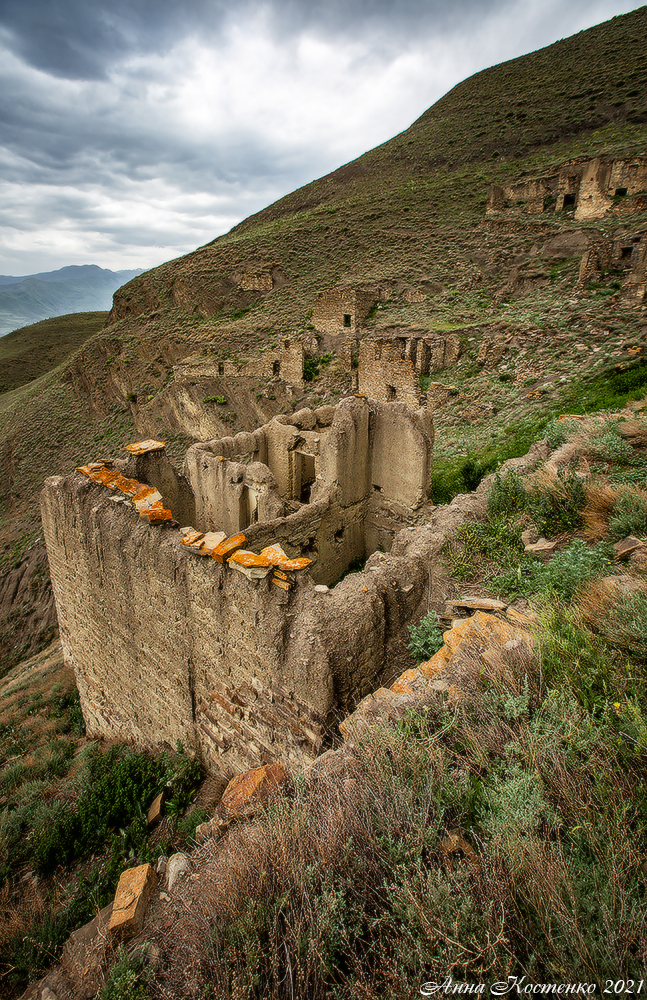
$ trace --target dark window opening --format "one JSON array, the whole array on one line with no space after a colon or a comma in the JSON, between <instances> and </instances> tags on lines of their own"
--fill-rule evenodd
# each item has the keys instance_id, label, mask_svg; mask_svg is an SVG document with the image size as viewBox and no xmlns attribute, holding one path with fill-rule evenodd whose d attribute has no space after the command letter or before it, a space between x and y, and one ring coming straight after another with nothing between
<instances>
[{"instance_id":1,"label":"dark window opening","mask_svg":"<svg viewBox=\"0 0 647 1000\"><path fill-rule=\"evenodd\" d=\"M343 323L344 327L351 327L352 319L352 318L351 314L344 314L343 317Z\"/></svg>"},{"instance_id":2,"label":"dark window opening","mask_svg":"<svg viewBox=\"0 0 647 1000\"><path fill-rule=\"evenodd\" d=\"M273 376L278 376L280 373L281 363L278 361L274 361L272 364L272 372Z\"/></svg>"},{"instance_id":3,"label":"dark window opening","mask_svg":"<svg viewBox=\"0 0 647 1000\"><path fill-rule=\"evenodd\" d=\"M621 250L621 258L624 259L630 258L632 254L632 247L622 247Z\"/></svg>"},{"instance_id":4,"label":"dark window opening","mask_svg":"<svg viewBox=\"0 0 647 1000\"><path fill-rule=\"evenodd\" d=\"M575 194L565 194L563 204L563 210L567 210L575 207L576 198Z\"/></svg>"},{"instance_id":5,"label":"dark window opening","mask_svg":"<svg viewBox=\"0 0 647 1000\"><path fill-rule=\"evenodd\" d=\"M344 526L343 526L334 534L335 541L340 542L342 541L344 536L345 530Z\"/></svg>"},{"instance_id":6,"label":"dark window opening","mask_svg":"<svg viewBox=\"0 0 647 1000\"><path fill-rule=\"evenodd\" d=\"M615 197L623 197L627 195L629 190L625 187L620 187L615 189Z\"/></svg>"},{"instance_id":7,"label":"dark window opening","mask_svg":"<svg viewBox=\"0 0 647 1000\"><path fill-rule=\"evenodd\" d=\"M219 361L218 366L218 375L222 376L223 374L224 376L224 363Z\"/></svg>"},{"instance_id":8,"label":"dark window opening","mask_svg":"<svg viewBox=\"0 0 647 1000\"><path fill-rule=\"evenodd\" d=\"M377 484L373 484L373 490L382 494L383 490L381 486Z\"/></svg>"},{"instance_id":9,"label":"dark window opening","mask_svg":"<svg viewBox=\"0 0 647 1000\"><path fill-rule=\"evenodd\" d=\"M396 387L388 385L386 387L386 395L387 401L392 401L396 399Z\"/></svg>"}]
</instances>

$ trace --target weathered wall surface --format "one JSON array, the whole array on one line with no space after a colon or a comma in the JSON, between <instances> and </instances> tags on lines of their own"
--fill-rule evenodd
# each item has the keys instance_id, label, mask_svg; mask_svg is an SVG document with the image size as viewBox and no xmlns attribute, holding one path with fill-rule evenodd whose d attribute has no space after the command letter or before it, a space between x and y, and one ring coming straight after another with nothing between
<instances>
[{"instance_id":1,"label":"weathered wall surface","mask_svg":"<svg viewBox=\"0 0 647 1000\"><path fill-rule=\"evenodd\" d=\"M358 358L357 376L358 392L379 402L403 402L415 411L426 402L420 384L420 377L456 363L462 352L461 339L455 335L445 336L399 336L389 339L369 337L357 343ZM348 365L352 365L354 350L352 341L346 341L344 357Z\"/></svg>"},{"instance_id":2,"label":"weathered wall surface","mask_svg":"<svg viewBox=\"0 0 647 1000\"><path fill-rule=\"evenodd\" d=\"M337 336L341 334L351 335L358 332L368 313L378 299L379 292L371 289L360 289L349 287L337 287L320 292L313 309L312 320L315 329L321 333Z\"/></svg>"},{"instance_id":3,"label":"weathered wall surface","mask_svg":"<svg viewBox=\"0 0 647 1000\"><path fill-rule=\"evenodd\" d=\"M180 385L196 378L243 377L270 380L279 380L299 387L303 382L304 346L301 341L295 341L285 338L277 346L264 352L259 356L240 363L227 359L190 360L174 366L174 381Z\"/></svg>"},{"instance_id":4,"label":"weathered wall surface","mask_svg":"<svg viewBox=\"0 0 647 1000\"><path fill-rule=\"evenodd\" d=\"M320 728L332 704L331 678L320 655L303 652L303 629L296 624L303 611L303 591L313 589L303 577L289 594L275 587L268 580L250 581L229 567L190 553L181 543L177 529L144 525L133 510L112 502L106 490L77 475L48 479L43 495L42 513L65 657L74 666L89 734L115 736L155 745L180 740L201 753L212 768L230 770L264 758L298 760L317 749Z\"/></svg>"},{"instance_id":5,"label":"weathered wall surface","mask_svg":"<svg viewBox=\"0 0 647 1000\"><path fill-rule=\"evenodd\" d=\"M581 158L564 164L559 170L536 178L524 179L510 185L490 185L486 213L493 214L502 212L538 214L544 212L572 210L576 220L599 218L607 214L626 214L644 210L647 206L647 156L637 156L630 159L607 159L598 157L590 160Z\"/></svg>"},{"instance_id":6,"label":"weathered wall surface","mask_svg":"<svg viewBox=\"0 0 647 1000\"><path fill-rule=\"evenodd\" d=\"M583 252L578 279L574 291L582 291L588 281L597 279L603 271L613 268L617 271L625 271L625 276L621 292L622 299L629 305L639 306L644 301L647 278L647 230L626 231L623 227L616 235L591 234L588 248Z\"/></svg>"},{"instance_id":7,"label":"weathered wall surface","mask_svg":"<svg viewBox=\"0 0 647 1000\"><path fill-rule=\"evenodd\" d=\"M376 539L385 538L387 549L416 504L424 502L431 457L432 425L427 412L412 413L404 404L385 406L356 397L346 400L334 411L298 411L279 433L315 434L329 428L320 452L321 468L309 503L297 504L292 514L248 525L244 546L257 553L268 545L284 544L288 556L307 554L314 572L300 568L247 570L245 563L219 562L183 543L178 522L165 510L163 524L148 523L138 502L141 486L122 472L156 479L165 502L186 503L186 484L169 466L157 441L116 468L102 463L46 482L42 497L42 517L65 657L75 670L88 734L131 739L146 745L174 744L178 739L198 752L212 771L228 773L276 759L298 764L319 752L323 730L335 709L346 712L371 689L385 665L386 648L405 627L428 584L428 567L415 555L376 553L368 560L366 573L350 575L330 591L315 591L316 572L333 582L355 556L365 556ZM232 487L266 486L268 501L283 502L269 468L258 462L236 463L236 453L262 454L268 433L265 428L214 443L206 467L201 466L205 449L192 448L194 481L221 493L223 518L232 517L241 498ZM214 469L223 468L226 482L213 482Z\"/></svg>"}]
</instances>

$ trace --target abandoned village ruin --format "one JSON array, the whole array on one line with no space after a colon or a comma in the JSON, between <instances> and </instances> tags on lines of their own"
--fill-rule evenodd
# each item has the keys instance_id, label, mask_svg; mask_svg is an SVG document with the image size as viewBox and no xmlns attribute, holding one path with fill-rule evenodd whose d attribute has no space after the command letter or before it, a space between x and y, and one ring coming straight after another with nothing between
<instances>
[{"instance_id":1,"label":"abandoned village ruin","mask_svg":"<svg viewBox=\"0 0 647 1000\"><path fill-rule=\"evenodd\" d=\"M47 480L42 496L42 517L65 657L74 668L88 734L130 739L149 746L182 741L213 771L226 774L279 759L296 765L318 755L326 729L380 685L393 647L401 639L431 585L429 568L440 547L426 506L431 484L434 406L445 401L452 387L430 379L460 359L469 330L444 333L409 326L376 331L365 328L369 315L395 291L387 283L357 287L343 284L320 292L312 308L313 339L330 338L353 395L339 403L277 416L255 430L195 443L187 451L182 475L173 468L161 443L153 439L131 446L128 460L104 460ZM627 161L576 160L542 176L489 190L487 214L569 211L582 220L634 211L647 199L647 157ZM302 389L308 336L293 334L253 358L189 357L177 363L163 399L200 438L208 437L209 415L197 405L191 417L187 386L253 378ZM647 276L647 232L620 227L615 233L578 233L581 264L573 295L611 266L624 272L621 298L635 307L644 302ZM252 268L234 276L241 289L266 295L285 280L278 270ZM484 332L478 363L495 364L507 347L502 334ZM407 287L396 292L412 305L425 299L425 290ZM345 574L365 562L364 571Z\"/></svg>"},{"instance_id":2,"label":"abandoned village ruin","mask_svg":"<svg viewBox=\"0 0 647 1000\"><path fill-rule=\"evenodd\" d=\"M434 432L429 411L355 396L331 406L280 417L253 432L191 446L181 476L174 470L160 441L139 442L125 461L101 461L47 481L42 496L42 515L65 658L74 667L88 734L131 739L146 746L181 741L199 754L208 768L223 774L279 759L296 764L316 755L336 709L347 711L376 686L389 646L416 610L428 582L426 561L408 552L423 529L409 532L428 497ZM366 568L328 589L355 561L368 557Z\"/></svg>"}]
</instances>

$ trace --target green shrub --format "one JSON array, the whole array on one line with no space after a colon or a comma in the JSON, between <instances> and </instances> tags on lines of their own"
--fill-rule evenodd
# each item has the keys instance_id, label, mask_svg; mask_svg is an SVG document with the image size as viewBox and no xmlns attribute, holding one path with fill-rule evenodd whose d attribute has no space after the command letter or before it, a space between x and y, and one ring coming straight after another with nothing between
<instances>
[{"instance_id":1,"label":"green shrub","mask_svg":"<svg viewBox=\"0 0 647 1000\"><path fill-rule=\"evenodd\" d=\"M587 711L598 712L605 709L610 695L617 693L616 669L613 656L608 647L585 626L577 610L559 602L545 608L541 615L541 641L539 652L544 683L548 689L572 691Z\"/></svg>"},{"instance_id":2,"label":"green shrub","mask_svg":"<svg viewBox=\"0 0 647 1000\"><path fill-rule=\"evenodd\" d=\"M451 568L452 575L459 580L471 580L487 578L497 569L507 570L517 566L524 553L524 545L521 539L521 529L513 524L503 515L492 515L486 522L466 522L460 526L454 538L448 542L443 551Z\"/></svg>"},{"instance_id":3,"label":"green shrub","mask_svg":"<svg viewBox=\"0 0 647 1000\"><path fill-rule=\"evenodd\" d=\"M185 755L181 747L175 759L164 753L156 760L144 753L117 745L104 754L96 750L88 756L81 794L72 808L57 802L51 815L33 831L30 850L32 861L39 872L45 874L97 850L110 839L115 830L120 830L120 839L112 844L120 857L139 852L145 847L148 833L145 811L154 797L170 781L173 791L170 803L177 802L177 812L186 807L198 782L199 766Z\"/></svg>"},{"instance_id":4,"label":"green shrub","mask_svg":"<svg viewBox=\"0 0 647 1000\"><path fill-rule=\"evenodd\" d=\"M586 503L586 494L584 486L572 463L567 469L562 468L558 469L557 479L547 484L534 484L527 490L527 510L539 531L549 537L559 533L575 530L583 525L582 511Z\"/></svg>"},{"instance_id":5,"label":"green shrub","mask_svg":"<svg viewBox=\"0 0 647 1000\"><path fill-rule=\"evenodd\" d=\"M408 626L408 630L411 638L407 648L417 663L421 663L432 657L443 646L443 633L436 612L430 612L420 620L419 624Z\"/></svg>"},{"instance_id":6,"label":"green shrub","mask_svg":"<svg viewBox=\"0 0 647 1000\"><path fill-rule=\"evenodd\" d=\"M327 352L319 357L309 356L305 357L303 367L303 375L304 381L309 382L313 381L319 374L320 368L328 365L332 359L332 354Z\"/></svg>"},{"instance_id":7,"label":"green shrub","mask_svg":"<svg viewBox=\"0 0 647 1000\"><path fill-rule=\"evenodd\" d=\"M611 536L613 540L620 540L631 534L643 535L647 534L647 493L642 496L638 492L621 491L615 501L609 521Z\"/></svg>"},{"instance_id":8,"label":"green shrub","mask_svg":"<svg viewBox=\"0 0 647 1000\"><path fill-rule=\"evenodd\" d=\"M611 564L611 555L608 546L603 543L595 547L590 547L580 539L575 539L567 548L555 554L547 566L535 559L525 559L516 566L493 578L492 584L502 594L512 599L529 596L539 593L550 593L557 597L569 600L574 596L575 592L587 582L605 572Z\"/></svg>"},{"instance_id":9,"label":"green shrub","mask_svg":"<svg viewBox=\"0 0 647 1000\"><path fill-rule=\"evenodd\" d=\"M508 468L502 477L501 472L496 473L488 495L488 514L491 516L504 515L509 517L526 510L527 504L526 490L522 480L516 469Z\"/></svg>"},{"instance_id":10,"label":"green shrub","mask_svg":"<svg viewBox=\"0 0 647 1000\"><path fill-rule=\"evenodd\" d=\"M149 997L148 986L148 976L145 969L145 947L137 950L132 956L127 953L124 948L120 947L117 953L116 961L110 969L107 979L98 996L98 1000L145 1000Z\"/></svg>"}]
</instances>

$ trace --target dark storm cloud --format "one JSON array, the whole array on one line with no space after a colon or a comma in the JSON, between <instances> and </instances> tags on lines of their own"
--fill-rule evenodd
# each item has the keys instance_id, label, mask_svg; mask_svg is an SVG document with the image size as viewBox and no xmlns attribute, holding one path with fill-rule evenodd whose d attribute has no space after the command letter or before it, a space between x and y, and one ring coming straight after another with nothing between
<instances>
[{"instance_id":1,"label":"dark storm cloud","mask_svg":"<svg viewBox=\"0 0 647 1000\"><path fill-rule=\"evenodd\" d=\"M308 0L281 0L266 4L253 0L242 0L234 6L226 0L58 0L4 0L0 13L0 24L11 34L15 51L32 66L55 75L75 79L103 79L112 63L135 52L164 52L184 36L197 34L216 40L233 20L242 22L263 12L277 37L287 39L308 29L333 35L357 32L387 36L392 46L415 31L435 30L441 32L460 26L475 25L496 8L505 8L506 0L484 3L480 0L397 0L323 0L313 3Z\"/></svg>"}]
</instances>

